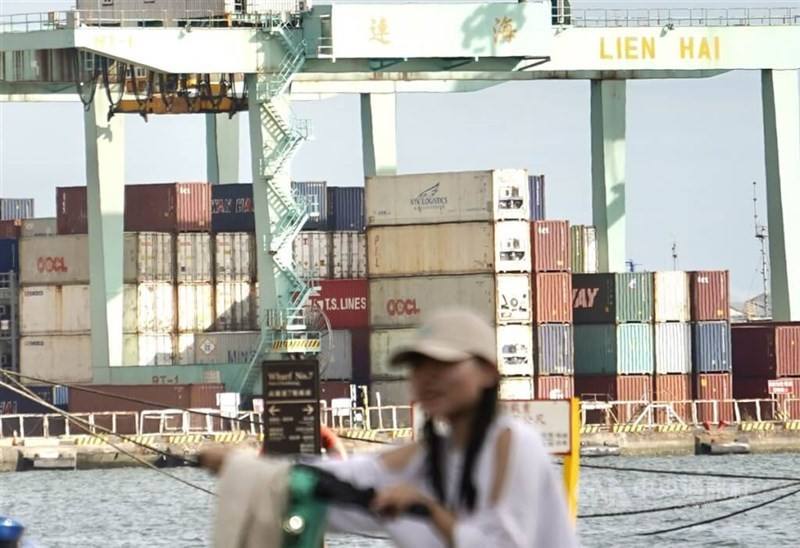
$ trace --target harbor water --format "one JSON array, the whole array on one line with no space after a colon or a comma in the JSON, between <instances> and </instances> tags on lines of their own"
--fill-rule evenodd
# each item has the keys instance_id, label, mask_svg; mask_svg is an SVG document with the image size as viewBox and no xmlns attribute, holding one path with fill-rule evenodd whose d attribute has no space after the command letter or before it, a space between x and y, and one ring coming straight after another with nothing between
<instances>
[{"instance_id":1,"label":"harbor water","mask_svg":"<svg viewBox=\"0 0 800 548\"><path fill-rule=\"evenodd\" d=\"M173 481L151 470L138 469L88 471L11 473L0 475L0 515L12 515L28 526L30 538L41 548L82 547L155 547L188 548L209 546L213 501L211 496ZM616 518L580 520L579 525L582 547L619 547L724 546L728 547L767 546L798 546L797 516L800 512L800 494L734 518L678 532L649 537L635 536L641 533L678 526L719 516L765 501L789 490L710 505L660 513ZM735 480L583 469L581 475L580 514L646 509L739 495L786 483L751 480ZM587 462L611 466L793 477L800 476L800 454L711 457L626 458L592 460ZM328 547L380 548L392 545L386 541L349 536L333 536L328 539ZM203 487L214 489L215 479L196 469L178 469L169 472Z\"/></svg>"}]
</instances>

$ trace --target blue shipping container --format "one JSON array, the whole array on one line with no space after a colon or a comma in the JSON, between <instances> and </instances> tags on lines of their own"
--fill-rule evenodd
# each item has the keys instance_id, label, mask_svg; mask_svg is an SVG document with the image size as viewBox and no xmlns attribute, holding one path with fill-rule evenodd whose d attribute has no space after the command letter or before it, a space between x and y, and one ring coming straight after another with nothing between
<instances>
[{"instance_id":1,"label":"blue shipping container","mask_svg":"<svg viewBox=\"0 0 800 548\"><path fill-rule=\"evenodd\" d=\"M26 219L34 217L34 199L14 199L4 198L0 200L0 220Z\"/></svg>"},{"instance_id":2,"label":"blue shipping container","mask_svg":"<svg viewBox=\"0 0 800 548\"><path fill-rule=\"evenodd\" d=\"M212 196L211 201L211 226L213 232L255 232L255 222L253 202L253 193L252 184L227 184L225 185L211 185Z\"/></svg>"},{"instance_id":3,"label":"blue shipping container","mask_svg":"<svg viewBox=\"0 0 800 548\"><path fill-rule=\"evenodd\" d=\"M536 375L574 375L574 355L573 326L565 324L547 324L537 326L535 334L536 364Z\"/></svg>"},{"instance_id":4,"label":"blue shipping container","mask_svg":"<svg viewBox=\"0 0 800 548\"><path fill-rule=\"evenodd\" d=\"M21 414L42 414L51 413L52 411L27 397L19 394L7 388L0 386L0 415ZM48 403L53 404L53 391L52 387L46 386L27 386L35 395Z\"/></svg>"},{"instance_id":5,"label":"blue shipping container","mask_svg":"<svg viewBox=\"0 0 800 548\"><path fill-rule=\"evenodd\" d=\"M530 205L530 220L545 220L545 175L533 175L529 177Z\"/></svg>"},{"instance_id":6,"label":"blue shipping container","mask_svg":"<svg viewBox=\"0 0 800 548\"><path fill-rule=\"evenodd\" d=\"M304 198L309 208L310 218L305 224L302 230L311 231L323 231L328 229L327 182L292 182L292 191L299 197Z\"/></svg>"},{"instance_id":7,"label":"blue shipping container","mask_svg":"<svg viewBox=\"0 0 800 548\"><path fill-rule=\"evenodd\" d=\"M732 371L731 352L731 342L730 323L724 322L698 322L692 325L692 345L693 367L695 373L707 373L728 372Z\"/></svg>"},{"instance_id":8,"label":"blue shipping container","mask_svg":"<svg viewBox=\"0 0 800 548\"><path fill-rule=\"evenodd\" d=\"M651 324L633 323L629 324L622 324L617 326L617 357L618 361L617 370L618 374L651 375L655 373L654 339L653 328Z\"/></svg>"},{"instance_id":9,"label":"blue shipping container","mask_svg":"<svg viewBox=\"0 0 800 548\"><path fill-rule=\"evenodd\" d=\"M336 231L356 231L361 232L366 229L365 219L364 192L364 187L328 187L328 218L329 230Z\"/></svg>"},{"instance_id":10,"label":"blue shipping container","mask_svg":"<svg viewBox=\"0 0 800 548\"><path fill-rule=\"evenodd\" d=\"M13 272L18 272L19 268L18 251L18 241L14 239L0 239L0 273Z\"/></svg>"}]
</instances>

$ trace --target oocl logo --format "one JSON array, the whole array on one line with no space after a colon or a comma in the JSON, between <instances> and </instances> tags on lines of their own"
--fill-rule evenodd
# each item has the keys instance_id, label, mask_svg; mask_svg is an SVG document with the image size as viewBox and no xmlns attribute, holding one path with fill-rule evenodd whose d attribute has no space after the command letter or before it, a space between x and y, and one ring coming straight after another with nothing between
<instances>
[{"instance_id":1,"label":"oocl logo","mask_svg":"<svg viewBox=\"0 0 800 548\"><path fill-rule=\"evenodd\" d=\"M387 301L386 309L389 316L411 316L418 315L420 312L415 299L391 299Z\"/></svg>"},{"instance_id":2,"label":"oocl logo","mask_svg":"<svg viewBox=\"0 0 800 548\"><path fill-rule=\"evenodd\" d=\"M69 271L65 261L64 257L39 257L37 260L37 268L40 273L65 273Z\"/></svg>"}]
</instances>

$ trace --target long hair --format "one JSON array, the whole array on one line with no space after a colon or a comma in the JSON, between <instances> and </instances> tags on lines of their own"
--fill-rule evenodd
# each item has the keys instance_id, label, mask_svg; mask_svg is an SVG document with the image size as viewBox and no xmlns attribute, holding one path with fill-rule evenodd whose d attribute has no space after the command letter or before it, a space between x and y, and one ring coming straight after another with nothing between
<instances>
[{"instance_id":1,"label":"long hair","mask_svg":"<svg viewBox=\"0 0 800 548\"><path fill-rule=\"evenodd\" d=\"M477 496L477 492L473 480L473 471L476 461L484 442L486 434L497 412L498 385L484 389L475 412L471 426L471 434L466 447L462 474L459 490L459 500L470 512L474 510ZM444 440L436 432L432 421L430 418L424 425L424 440L427 447L427 474L436 496L440 502L446 503L444 470L443 463Z\"/></svg>"}]
</instances>

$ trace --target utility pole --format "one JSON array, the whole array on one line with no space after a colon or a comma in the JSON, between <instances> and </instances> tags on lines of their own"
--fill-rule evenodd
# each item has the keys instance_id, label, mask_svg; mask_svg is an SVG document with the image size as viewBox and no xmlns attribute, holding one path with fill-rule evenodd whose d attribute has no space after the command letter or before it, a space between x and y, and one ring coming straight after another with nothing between
<instances>
[{"instance_id":1,"label":"utility pole","mask_svg":"<svg viewBox=\"0 0 800 548\"><path fill-rule=\"evenodd\" d=\"M758 200L757 195L757 184L754 180L753 185L753 200L754 222L754 230L755 238L760 242L761 260L761 266L760 271L762 279L762 289L764 297L763 305L764 307L763 312L765 317L769 309L769 299L768 290L769 278L767 252L768 229L766 226L759 224L757 204Z\"/></svg>"},{"instance_id":2,"label":"utility pole","mask_svg":"<svg viewBox=\"0 0 800 548\"><path fill-rule=\"evenodd\" d=\"M672 248L673 270L673 271L677 271L678 269L678 263L677 242L673 240Z\"/></svg>"}]
</instances>

